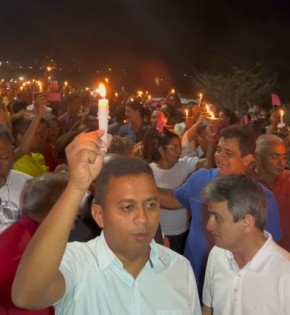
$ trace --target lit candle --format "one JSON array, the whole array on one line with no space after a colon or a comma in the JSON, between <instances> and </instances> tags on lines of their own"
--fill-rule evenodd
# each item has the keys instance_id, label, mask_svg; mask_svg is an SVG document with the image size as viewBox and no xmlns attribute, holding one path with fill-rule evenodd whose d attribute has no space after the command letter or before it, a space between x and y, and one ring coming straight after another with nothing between
<instances>
[{"instance_id":1,"label":"lit candle","mask_svg":"<svg viewBox=\"0 0 290 315\"><path fill-rule=\"evenodd\" d=\"M210 111L209 110L210 117L209 118L210 120L214 120L215 121L220 119L216 117L215 117L214 113Z\"/></svg>"},{"instance_id":2,"label":"lit candle","mask_svg":"<svg viewBox=\"0 0 290 315\"><path fill-rule=\"evenodd\" d=\"M283 124L284 124L283 118L284 114L284 112L282 109L280 112L280 123Z\"/></svg>"},{"instance_id":3,"label":"lit candle","mask_svg":"<svg viewBox=\"0 0 290 315\"><path fill-rule=\"evenodd\" d=\"M185 109L185 118L187 123L188 121L188 116L189 112L188 114L188 109Z\"/></svg>"},{"instance_id":4,"label":"lit candle","mask_svg":"<svg viewBox=\"0 0 290 315\"><path fill-rule=\"evenodd\" d=\"M172 89L171 92L173 95L175 93L175 89Z\"/></svg>"},{"instance_id":5,"label":"lit candle","mask_svg":"<svg viewBox=\"0 0 290 315\"><path fill-rule=\"evenodd\" d=\"M198 105L201 106L202 99L203 95L201 92L199 95L199 100Z\"/></svg>"},{"instance_id":6,"label":"lit candle","mask_svg":"<svg viewBox=\"0 0 290 315\"><path fill-rule=\"evenodd\" d=\"M99 86L98 91L102 98L98 102L98 111L99 129L104 129L104 134L101 139L105 142L107 141L108 120L109 116L109 106L108 101L105 97L106 95L106 91L105 86L101 83Z\"/></svg>"},{"instance_id":7,"label":"lit candle","mask_svg":"<svg viewBox=\"0 0 290 315\"><path fill-rule=\"evenodd\" d=\"M39 92L43 92L43 89L41 81L38 81L39 91Z\"/></svg>"}]
</instances>

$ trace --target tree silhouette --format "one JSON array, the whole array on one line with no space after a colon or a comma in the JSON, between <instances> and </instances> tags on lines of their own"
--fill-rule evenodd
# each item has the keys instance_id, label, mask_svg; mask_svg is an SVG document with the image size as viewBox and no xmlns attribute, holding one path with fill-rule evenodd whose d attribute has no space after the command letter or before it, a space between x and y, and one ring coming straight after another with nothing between
<instances>
[{"instance_id":1,"label":"tree silhouette","mask_svg":"<svg viewBox=\"0 0 290 315\"><path fill-rule=\"evenodd\" d=\"M237 67L233 67L231 73L226 75L221 73L217 74L213 73L201 73L196 75L194 79L196 86L203 91L204 95L216 105L224 106L234 111L246 112L251 105L262 100L265 96L269 97L271 90L277 79L277 75L271 75L264 69L259 64L249 69L241 69Z\"/></svg>"}]
</instances>

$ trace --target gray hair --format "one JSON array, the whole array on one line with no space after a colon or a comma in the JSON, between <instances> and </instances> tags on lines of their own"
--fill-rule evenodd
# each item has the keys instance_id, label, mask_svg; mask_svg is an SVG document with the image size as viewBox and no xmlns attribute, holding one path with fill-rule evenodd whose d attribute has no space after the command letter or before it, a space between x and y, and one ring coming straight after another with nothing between
<instances>
[{"instance_id":1,"label":"gray hair","mask_svg":"<svg viewBox=\"0 0 290 315\"><path fill-rule=\"evenodd\" d=\"M242 174L235 174L222 177L219 178L209 184L203 191L203 196L206 202L218 202L227 201L229 210L233 216L234 222L244 219L247 214L252 215L255 219L255 226L261 230L264 229L266 222L266 200L264 192L261 186L251 178L249 176Z\"/></svg>"},{"instance_id":2,"label":"gray hair","mask_svg":"<svg viewBox=\"0 0 290 315\"><path fill-rule=\"evenodd\" d=\"M261 154L265 153L272 145L277 144L285 144L281 138L275 135L271 134L265 134L260 136L259 136L256 141L256 153L260 153Z\"/></svg>"},{"instance_id":3,"label":"gray hair","mask_svg":"<svg viewBox=\"0 0 290 315\"><path fill-rule=\"evenodd\" d=\"M37 177L27 181L22 191L21 199L22 203L22 212L32 217L35 215L43 214L47 213L58 199L64 190L67 185L68 181L68 175L57 173L46 173Z\"/></svg>"}]
</instances>

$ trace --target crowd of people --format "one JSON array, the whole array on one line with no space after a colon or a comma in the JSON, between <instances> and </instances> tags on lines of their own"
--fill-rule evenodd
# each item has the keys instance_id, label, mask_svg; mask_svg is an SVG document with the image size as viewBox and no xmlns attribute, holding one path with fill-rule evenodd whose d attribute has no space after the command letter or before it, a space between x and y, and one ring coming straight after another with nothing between
<instances>
[{"instance_id":1,"label":"crowd of people","mask_svg":"<svg viewBox=\"0 0 290 315\"><path fill-rule=\"evenodd\" d=\"M119 94L110 99L110 118L108 122L108 141L102 141L103 130L98 130L98 97L87 90L75 91L51 85L46 92L40 91L37 83L22 86L2 87L0 94L0 314L190 314L194 315L273 314L290 314L290 253L290 224L288 210L290 199L290 163L289 128L278 105L269 110L257 104L246 113L233 112L227 107L209 105L199 100L182 104L178 93L172 91L162 99L153 99L141 94L130 96Z\"/></svg>"}]
</instances>

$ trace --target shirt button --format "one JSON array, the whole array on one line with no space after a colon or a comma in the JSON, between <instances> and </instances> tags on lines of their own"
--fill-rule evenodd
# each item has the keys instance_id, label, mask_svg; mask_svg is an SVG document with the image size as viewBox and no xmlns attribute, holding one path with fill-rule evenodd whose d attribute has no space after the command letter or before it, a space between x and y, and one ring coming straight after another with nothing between
<instances>
[{"instance_id":1,"label":"shirt button","mask_svg":"<svg viewBox=\"0 0 290 315\"><path fill-rule=\"evenodd\" d=\"M236 294L238 290L235 288L234 291Z\"/></svg>"}]
</instances>

